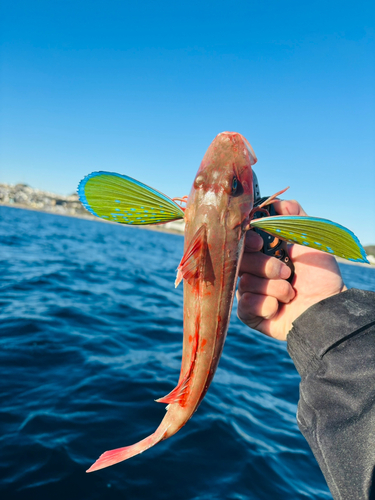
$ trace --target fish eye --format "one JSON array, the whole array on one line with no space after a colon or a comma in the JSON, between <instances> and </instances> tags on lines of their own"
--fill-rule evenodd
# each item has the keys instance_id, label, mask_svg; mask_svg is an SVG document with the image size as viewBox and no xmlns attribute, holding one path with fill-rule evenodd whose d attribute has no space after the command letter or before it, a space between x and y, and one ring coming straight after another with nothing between
<instances>
[{"instance_id":1,"label":"fish eye","mask_svg":"<svg viewBox=\"0 0 375 500\"><path fill-rule=\"evenodd\" d=\"M234 195L236 193L238 185L238 182L236 177L233 177L232 184L232 195Z\"/></svg>"},{"instance_id":2,"label":"fish eye","mask_svg":"<svg viewBox=\"0 0 375 500\"><path fill-rule=\"evenodd\" d=\"M205 175L204 175L201 173L199 173L195 179L194 183L194 187L197 189L203 186L205 182Z\"/></svg>"}]
</instances>

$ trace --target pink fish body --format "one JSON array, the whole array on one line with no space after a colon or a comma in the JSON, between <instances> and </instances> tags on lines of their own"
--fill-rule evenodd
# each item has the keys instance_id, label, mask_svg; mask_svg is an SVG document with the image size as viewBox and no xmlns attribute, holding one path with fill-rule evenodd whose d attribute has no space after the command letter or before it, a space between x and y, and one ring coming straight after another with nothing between
<instances>
[{"instance_id":1,"label":"pink fish body","mask_svg":"<svg viewBox=\"0 0 375 500\"><path fill-rule=\"evenodd\" d=\"M184 280L184 329L182 362L179 382L173 391L157 401L168 404L166 415L154 433L134 445L105 452L87 471L90 472L104 468L129 458L174 435L193 415L209 387L219 362L227 332L234 297L239 265L243 251L244 237L249 225L249 219L253 204L253 182L252 167L257 159L249 143L240 133L223 132L213 140L202 161L188 198L185 213L185 236L184 255L178 268L176 284Z\"/></svg>"}]
</instances>

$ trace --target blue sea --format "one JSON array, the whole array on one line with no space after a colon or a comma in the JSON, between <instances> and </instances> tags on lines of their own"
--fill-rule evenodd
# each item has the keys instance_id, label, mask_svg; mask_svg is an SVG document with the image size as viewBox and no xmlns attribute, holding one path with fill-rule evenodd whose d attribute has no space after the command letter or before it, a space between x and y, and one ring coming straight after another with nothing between
<instances>
[{"instance_id":1,"label":"blue sea","mask_svg":"<svg viewBox=\"0 0 375 500\"><path fill-rule=\"evenodd\" d=\"M2 499L74 500L141 499L153 500L264 499L331 499L323 477L296 423L299 377L283 343L268 338L239 323L234 309L222 358L210 389L195 415L177 435L127 462L90 474L84 472L103 451L133 443L154 432L165 412L165 407L153 401L168 393L178 380L181 359L183 306L182 287L174 288L175 271L183 252L183 237L175 235L0 206L0 495ZM375 290L375 269L340 264L347 286Z\"/></svg>"}]
</instances>

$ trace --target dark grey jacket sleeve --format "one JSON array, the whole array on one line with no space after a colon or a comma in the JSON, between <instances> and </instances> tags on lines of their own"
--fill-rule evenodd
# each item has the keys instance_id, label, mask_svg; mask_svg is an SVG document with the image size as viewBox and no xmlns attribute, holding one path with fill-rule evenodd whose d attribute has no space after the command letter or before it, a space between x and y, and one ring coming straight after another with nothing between
<instances>
[{"instance_id":1,"label":"dark grey jacket sleeve","mask_svg":"<svg viewBox=\"0 0 375 500\"><path fill-rule=\"evenodd\" d=\"M295 321L287 339L289 352L301 377L300 394L297 416L299 428L308 442L319 464L335 500L362 500L375 499L375 293L352 289L322 301L310 308Z\"/></svg>"}]
</instances>

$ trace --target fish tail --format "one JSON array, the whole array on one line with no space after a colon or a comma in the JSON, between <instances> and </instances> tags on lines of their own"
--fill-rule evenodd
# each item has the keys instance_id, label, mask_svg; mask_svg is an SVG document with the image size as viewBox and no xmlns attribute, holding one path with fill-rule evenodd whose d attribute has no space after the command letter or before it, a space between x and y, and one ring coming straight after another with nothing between
<instances>
[{"instance_id":1,"label":"fish tail","mask_svg":"<svg viewBox=\"0 0 375 500\"><path fill-rule=\"evenodd\" d=\"M86 472L93 472L108 467L137 455L150 448L165 438L168 427L162 431L159 427L155 432L146 438L130 446L115 449L104 452L99 458Z\"/></svg>"}]
</instances>

